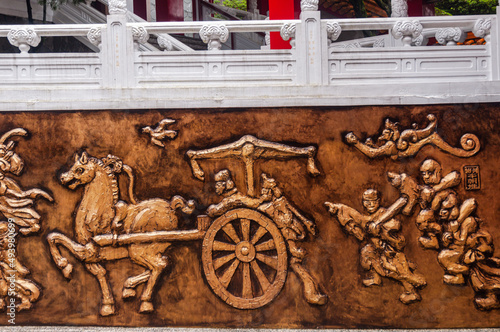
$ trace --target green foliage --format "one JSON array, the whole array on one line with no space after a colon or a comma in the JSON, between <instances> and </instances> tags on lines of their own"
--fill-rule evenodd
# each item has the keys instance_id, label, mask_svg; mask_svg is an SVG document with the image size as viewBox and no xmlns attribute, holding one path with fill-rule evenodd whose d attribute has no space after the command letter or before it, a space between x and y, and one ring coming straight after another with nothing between
<instances>
[{"instance_id":1,"label":"green foliage","mask_svg":"<svg viewBox=\"0 0 500 332\"><path fill-rule=\"evenodd\" d=\"M247 11L247 0L217 0L213 2L227 7L238 9L240 10Z\"/></svg>"},{"instance_id":2,"label":"green foliage","mask_svg":"<svg viewBox=\"0 0 500 332\"><path fill-rule=\"evenodd\" d=\"M58 7L66 3L72 3L76 5L78 4L85 3L85 0L39 0L39 4L43 5L43 6L47 5L51 7L52 10L57 10Z\"/></svg>"},{"instance_id":3,"label":"green foliage","mask_svg":"<svg viewBox=\"0 0 500 332\"><path fill-rule=\"evenodd\" d=\"M436 13L440 12L445 15L465 15L488 14L495 14L496 10L496 6L498 6L498 0L441 0L436 3Z\"/></svg>"}]
</instances>

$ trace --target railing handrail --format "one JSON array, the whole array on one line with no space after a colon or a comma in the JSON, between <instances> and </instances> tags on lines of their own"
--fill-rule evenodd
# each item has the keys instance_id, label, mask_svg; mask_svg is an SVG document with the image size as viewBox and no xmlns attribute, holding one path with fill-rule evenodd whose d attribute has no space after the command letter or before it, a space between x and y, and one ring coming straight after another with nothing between
<instances>
[{"instance_id":1,"label":"railing handrail","mask_svg":"<svg viewBox=\"0 0 500 332\"><path fill-rule=\"evenodd\" d=\"M7 37L8 33L12 30L27 28L32 29L41 37L66 36L87 36L88 32L93 28L105 28L107 24L35 24L31 24L27 25L0 25L0 37Z\"/></svg>"},{"instance_id":2,"label":"railing handrail","mask_svg":"<svg viewBox=\"0 0 500 332\"><path fill-rule=\"evenodd\" d=\"M331 22L335 22L339 24L343 31L364 30L374 30L379 29L384 30L391 29L398 21L419 21L424 28L458 27L459 28L471 28L479 18L488 18L495 19L497 15L465 15L463 16L433 16L411 17L387 18L367 18L345 19L325 19L321 21L326 23Z\"/></svg>"},{"instance_id":3,"label":"railing handrail","mask_svg":"<svg viewBox=\"0 0 500 332\"><path fill-rule=\"evenodd\" d=\"M150 33L174 33L178 32L191 33L198 33L203 26L208 25L217 25L221 24L227 27L230 32L261 32L280 31L284 24L288 23L293 24L300 23L300 20L253 20L251 21L221 21L217 22L209 21L181 22L159 22L137 23L128 23L129 26L134 27L143 27Z\"/></svg>"}]
</instances>

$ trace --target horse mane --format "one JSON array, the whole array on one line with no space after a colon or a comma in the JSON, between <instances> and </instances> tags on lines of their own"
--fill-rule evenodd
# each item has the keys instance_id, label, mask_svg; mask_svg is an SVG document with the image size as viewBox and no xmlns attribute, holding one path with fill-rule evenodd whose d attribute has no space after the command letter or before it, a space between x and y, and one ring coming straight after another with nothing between
<instances>
[{"instance_id":1,"label":"horse mane","mask_svg":"<svg viewBox=\"0 0 500 332\"><path fill-rule=\"evenodd\" d=\"M112 164L110 164L107 159L111 156L108 156L102 160L94 157L89 157L89 162L91 162L102 168L111 181L111 186L113 198L113 204L117 204L120 198L119 186L115 172L116 171ZM115 158L119 160L116 156Z\"/></svg>"}]
</instances>

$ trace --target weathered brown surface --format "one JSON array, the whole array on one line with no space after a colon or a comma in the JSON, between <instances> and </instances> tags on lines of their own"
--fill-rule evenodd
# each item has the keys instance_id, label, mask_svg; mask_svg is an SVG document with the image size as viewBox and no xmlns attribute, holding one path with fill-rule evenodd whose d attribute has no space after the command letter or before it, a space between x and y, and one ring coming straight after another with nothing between
<instances>
[{"instance_id":1,"label":"weathered brown surface","mask_svg":"<svg viewBox=\"0 0 500 332\"><path fill-rule=\"evenodd\" d=\"M362 211L361 194L371 187L382 193L381 206L388 207L399 198L399 191L389 183L386 172L405 173L421 182L419 167L426 158L433 158L443 166L443 176L455 170L461 174L462 182L456 189L460 200L475 198L478 207L475 215L483 220L481 227L492 235L494 244L500 245L500 233L497 224L500 213L499 169L500 141L500 105L465 105L293 109L213 110L167 110L163 111L0 113L0 134L15 128L25 128L30 134L29 140L19 139L15 151L25 160L25 171L16 181L24 188L40 188L50 193L55 202L37 201L37 210L41 215L41 231L18 239L18 258L32 273L27 277L41 287L41 295L30 310L16 313L16 324L33 325L172 326L221 327L388 327L423 328L496 327L500 325L500 310L480 311L473 305L474 291L470 286L451 286L443 283L443 270L437 260L437 251L423 249L417 241L420 234L415 225L418 209L409 216L398 215L406 241L405 254L427 281L427 286L420 291L421 301L406 305L400 302L401 284L385 277L382 286L366 287L362 284L364 272L360 265L359 244L354 237L346 235L324 206L325 201L341 203ZM196 215L203 214L208 206L221 201L214 189L214 174L223 169L230 169L238 190L245 192L244 162L234 159L198 161L206 175L204 183L194 177L186 154L187 150L202 150L234 142L246 134L260 139L300 147L315 146L317 150L315 161L321 175L313 177L308 174L305 159L257 160L255 164L256 192L260 192L260 174L264 172L276 180L284 196L302 213L317 224L318 236L299 243L308 253L302 264L329 299L325 305L311 305L303 297L301 281L289 266L285 286L273 301L261 308L250 310L235 309L217 297L210 288L203 271L201 240L174 243L166 252L171 262L160 278L153 293L154 313L139 314L141 285L136 298L123 300L121 295L124 282L128 277L142 273L145 269L126 259L104 263L115 300L116 314L106 317L100 316L101 292L97 279L86 270L81 262L61 248L61 252L74 267L72 280L67 281L52 259L46 237L55 230L75 240L74 213L84 193L81 188L72 191L60 184L59 178L74 162L74 155L83 148L89 155L101 158L111 154L119 157L135 171L137 201L153 198L171 199L175 195L197 200L198 208L191 217L179 215L181 229L197 229ZM467 158L456 157L430 145L425 146L413 157L394 160L390 158L369 158L345 142L344 136L352 130L362 141L369 136L379 137L386 117L399 121L402 129L410 128L415 121L421 129L428 124L427 114L435 114L438 121L437 134L450 145L458 147L462 134L471 133L479 138L481 148L477 154ZM167 129L178 131L177 137L163 141L165 148L153 144L142 128L155 125L165 118L176 119ZM466 190L464 166L478 166L480 174L480 190ZM120 175L121 196L127 198L127 181ZM7 315L0 323L8 325Z\"/></svg>"}]
</instances>

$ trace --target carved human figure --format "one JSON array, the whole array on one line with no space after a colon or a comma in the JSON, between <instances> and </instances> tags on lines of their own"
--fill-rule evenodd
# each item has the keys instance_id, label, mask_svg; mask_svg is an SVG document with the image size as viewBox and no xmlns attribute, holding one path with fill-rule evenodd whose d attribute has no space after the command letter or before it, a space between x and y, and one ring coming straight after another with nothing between
<instances>
[{"instance_id":1,"label":"carved human figure","mask_svg":"<svg viewBox=\"0 0 500 332\"><path fill-rule=\"evenodd\" d=\"M13 226L9 227L9 223L4 221L0 221L0 310L4 310L9 303L7 302L9 298L16 298L21 301L16 307L18 311L30 309L32 307L32 303L36 301L40 295L40 288L32 281L25 278L30 272L18 259L16 252L9 244L14 244L15 248L15 242L11 242L15 239L13 232L15 232Z\"/></svg>"},{"instance_id":2,"label":"carved human figure","mask_svg":"<svg viewBox=\"0 0 500 332\"><path fill-rule=\"evenodd\" d=\"M5 298L8 297L12 299L16 298L21 301L17 305L17 311L30 309L40 295L40 288L33 282L25 278L30 272L19 260L15 249L18 238L17 232L25 236L38 232L40 228L41 217L35 209L35 199L42 197L49 201L53 200L51 196L42 190L36 188L24 191L14 179L7 176L9 174L20 176L25 166L23 160L14 150L15 143L9 139L15 136L27 136L28 132L20 127L9 131L0 137L0 214L8 220L0 221L0 310L5 309Z\"/></svg>"},{"instance_id":3,"label":"carved human figure","mask_svg":"<svg viewBox=\"0 0 500 332\"><path fill-rule=\"evenodd\" d=\"M456 192L452 189L459 185L461 181L460 173L453 171L442 178L442 167L438 162L432 159L427 159L421 165L420 170L422 179L424 184L419 187L421 211L417 217L416 222L418 229L422 232L418 242L426 249L440 249L439 239L442 231L437 214L442 202L453 196L456 197Z\"/></svg>"},{"instance_id":4,"label":"carved human figure","mask_svg":"<svg viewBox=\"0 0 500 332\"><path fill-rule=\"evenodd\" d=\"M322 305L327 302L327 296L321 293L318 286L310 274L306 271L302 265L303 260L306 255L306 250L298 246L297 241L304 241L308 232L313 237L317 232L314 222L304 217L283 195L277 184L276 180L267 176L264 172L261 176L262 183L261 198L263 202L257 209L269 215L280 230L287 243L287 247L289 252L292 257L290 261L290 266L302 282L304 287L303 290L304 296L309 303L313 304Z\"/></svg>"},{"instance_id":5,"label":"carved human figure","mask_svg":"<svg viewBox=\"0 0 500 332\"><path fill-rule=\"evenodd\" d=\"M206 210L207 215L213 218L219 216L232 209L240 207L257 208L261 203L263 199L253 198L239 192L232 178L231 171L224 169L215 174L215 190L218 195L224 197L220 203L211 205Z\"/></svg>"},{"instance_id":6,"label":"carved human figure","mask_svg":"<svg viewBox=\"0 0 500 332\"><path fill-rule=\"evenodd\" d=\"M335 216L345 231L349 234L354 236L361 242L363 246L360 252L360 264L368 272L363 282L364 286L382 285L382 277L390 278L398 281L402 284L404 291L399 298L402 303L407 304L422 300L418 290L426 285L425 277L415 271L416 266L407 260L403 250L406 243L404 237L401 233L401 223L393 217L400 212L402 206L397 202L387 209L380 206L380 196L377 190L369 189L362 194L362 203L367 214L363 214L350 207L343 204L335 204L328 202L324 203L331 214Z\"/></svg>"}]
</instances>

